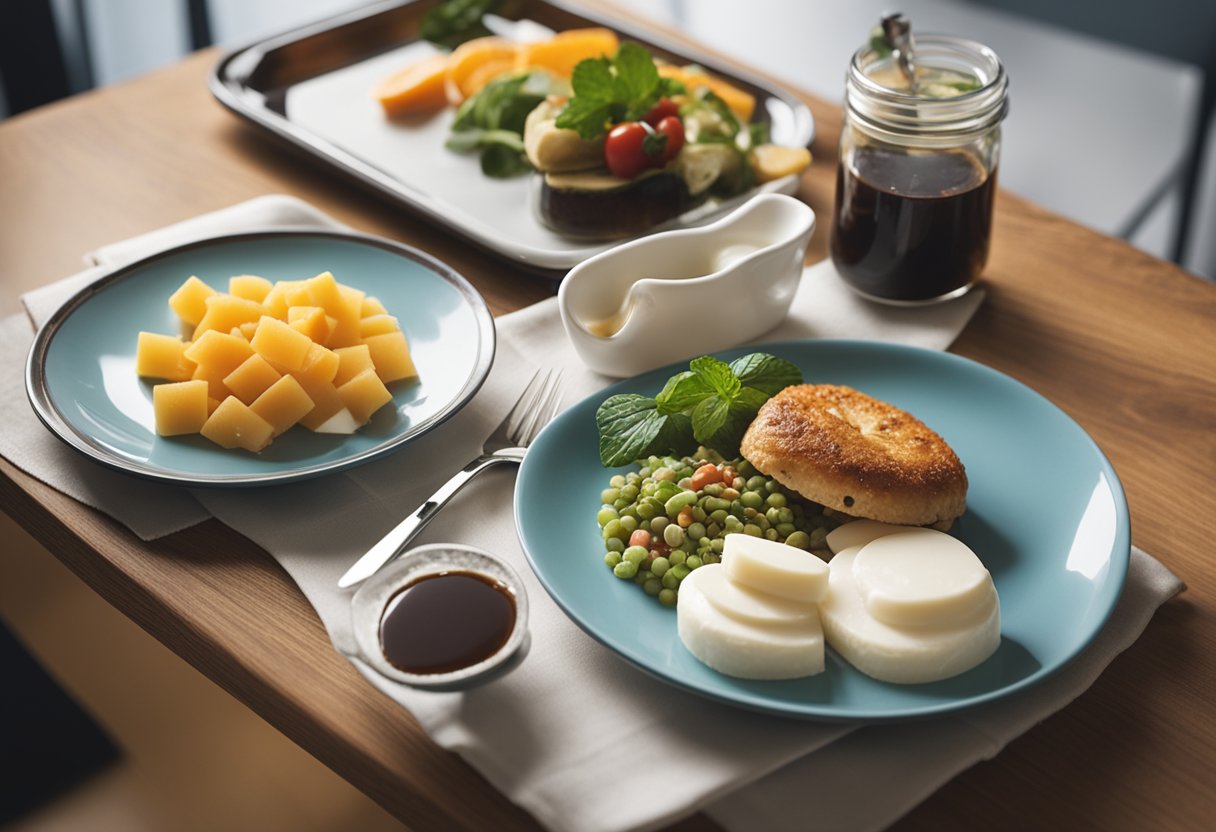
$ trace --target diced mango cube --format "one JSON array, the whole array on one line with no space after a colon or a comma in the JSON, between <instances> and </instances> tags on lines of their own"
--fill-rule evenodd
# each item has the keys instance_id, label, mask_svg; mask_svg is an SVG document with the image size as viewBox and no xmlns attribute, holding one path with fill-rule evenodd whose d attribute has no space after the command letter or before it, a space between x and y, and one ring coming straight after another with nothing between
<instances>
[{"instance_id":1,"label":"diced mango cube","mask_svg":"<svg viewBox=\"0 0 1216 832\"><path fill-rule=\"evenodd\" d=\"M136 372L140 377L158 378L179 382L190 379L195 365L183 355L187 344L176 337L141 331L138 336L136 359Z\"/></svg>"},{"instance_id":2,"label":"diced mango cube","mask_svg":"<svg viewBox=\"0 0 1216 832\"><path fill-rule=\"evenodd\" d=\"M387 314L387 310L379 299L372 296L365 296L362 303L361 310L361 317L369 317L373 315L383 314Z\"/></svg>"},{"instance_id":3,"label":"diced mango cube","mask_svg":"<svg viewBox=\"0 0 1216 832\"><path fill-rule=\"evenodd\" d=\"M242 336L247 340L251 340L256 331L257 325L257 321L252 321L241 324L238 328Z\"/></svg>"},{"instance_id":4,"label":"diced mango cube","mask_svg":"<svg viewBox=\"0 0 1216 832\"><path fill-rule=\"evenodd\" d=\"M208 390L206 382L194 380L160 384L153 387L153 403L157 435L166 436L199 433L208 418Z\"/></svg>"},{"instance_id":5,"label":"diced mango cube","mask_svg":"<svg viewBox=\"0 0 1216 832\"><path fill-rule=\"evenodd\" d=\"M287 311L289 307L288 298L289 293L299 289L301 282L280 280L275 283L270 291L262 301L265 313L280 320L287 321Z\"/></svg>"},{"instance_id":6,"label":"diced mango cube","mask_svg":"<svg viewBox=\"0 0 1216 832\"><path fill-rule=\"evenodd\" d=\"M190 379L202 381L207 384L209 396L221 401L231 395L223 381L228 373L209 367L200 365L195 367Z\"/></svg>"},{"instance_id":7,"label":"diced mango cube","mask_svg":"<svg viewBox=\"0 0 1216 832\"><path fill-rule=\"evenodd\" d=\"M410 355L408 344L403 332L398 331L366 337L363 341L369 348L377 373L383 382L387 383L398 380L418 376L417 371Z\"/></svg>"},{"instance_id":8,"label":"diced mango cube","mask_svg":"<svg viewBox=\"0 0 1216 832\"><path fill-rule=\"evenodd\" d=\"M344 409L345 405L335 386L328 382L318 382L296 376L295 377L314 404L313 409L300 419L299 423L310 430L315 430L323 424L338 411Z\"/></svg>"},{"instance_id":9,"label":"diced mango cube","mask_svg":"<svg viewBox=\"0 0 1216 832\"><path fill-rule=\"evenodd\" d=\"M261 304L274 286L270 281L257 275L237 275L229 278L229 294Z\"/></svg>"},{"instance_id":10,"label":"diced mango cube","mask_svg":"<svg viewBox=\"0 0 1216 832\"><path fill-rule=\"evenodd\" d=\"M204 368L207 375L217 375L221 379L233 371L252 355L254 351L249 341L228 332L209 330L184 349L183 354L185 358Z\"/></svg>"},{"instance_id":11,"label":"diced mango cube","mask_svg":"<svg viewBox=\"0 0 1216 832\"><path fill-rule=\"evenodd\" d=\"M214 330L225 333L245 323L258 321L264 313L261 304L247 299L225 294L216 294L206 299L206 312L196 326L193 337L196 341L205 331Z\"/></svg>"},{"instance_id":12,"label":"diced mango cube","mask_svg":"<svg viewBox=\"0 0 1216 832\"><path fill-rule=\"evenodd\" d=\"M373 368L364 370L348 381L337 387L337 393L358 424L366 423L375 411L392 400L392 396Z\"/></svg>"},{"instance_id":13,"label":"diced mango cube","mask_svg":"<svg viewBox=\"0 0 1216 832\"><path fill-rule=\"evenodd\" d=\"M324 308L313 306L296 306L288 308L287 322L295 329L301 332L318 344L324 344L333 329L337 324L337 320L326 314Z\"/></svg>"},{"instance_id":14,"label":"diced mango cube","mask_svg":"<svg viewBox=\"0 0 1216 832\"><path fill-rule=\"evenodd\" d=\"M342 347L333 351L339 358L339 365L338 370L333 380L334 384L340 386L361 372L368 369L375 369L369 348L364 343L356 346Z\"/></svg>"},{"instance_id":15,"label":"diced mango cube","mask_svg":"<svg viewBox=\"0 0 1216 832\"><path fill-rule=\"evenodd\" d=\"M262 393L250 406L251 410L272 426L275 436L280 435L298 422L314 409L314 403L298 380L289 375L280 378Z\"/></svg>"},{"instance_id":16,"label":"diced mango cube","mask_svg":"<svg viewBox=\"0 0 1216 832\"><path fill-rule=\"evenodd\" d=\"M208 395L207 402L207 415L210 416L219 405L221 400Z\"/></svg>"},{"instance_id":17,"label":"diced mango cube","mask_svg":"<svg viewBox=\"0 0 1216 832\"><path fill-rule=\"evenodd\" d=\"M312 344L302 368L292 374L303 380L308 380L316 382L333 382L340 366L340 360L336 353L317 344Z\"/></svg>"},{"instance_id":18,"label":"diced mango cube","mask_svg":"<svg viewBox=\"0 0 1216 832\"><path fill-rule=\"evenodd\" d=\"M312 305L324 308L328 313L336 317L342 308L342 298L337 281L331 272L325 271L303 282Z\"/></svg>"},{"instance_id":19,"label":"diced mango cube","mask_svg":"<svg viewBox=\"0 0 1216 832\"><path fill-rule=\"evenodd\" d=\"M359 325L360 337L365 339L369 336L399 331L400 326L396 317L386 314L366 316L360 320Z\"/></svg>"},{"instance_id":20,"label":"diced mango cube","mask_svg":"<svg viewBox=\"0 0 1216 832\"><path fill-rule=\"evenodd\" d=\"M244 404L250 404L272 385L280 379L281 375L261 355L254 353L223 379L223 385Z\"/></svg>"},{"instance_id":21,"label":"diced mango cube","mask_svg":"<svg viewBox=\"0 0 1216 832\"><path fill-rule=\"evenodd\" d=\"M305 335L284 322L264 315L259 321L258 327L250 343L253 349L278 368L288 371L297 371L303 368L313 342Z\"/></svg>"},{"instance_id":22,"label":"diced mango cube","mask_svg":"<svg viewBox=\"0 0 1216 832\"><path fill-rule=\"evenodd\" d=\"M252 452L259 452L268 445L273 436L273 427L233 395L223 400L202 426L200 433L213 442L225 448L234 448L239 447Z\"/></svg>"},{"instance_id":23,"label":"diced mango cube","mask_svg":"<svg viewBox=\"0 0 1216 832\"><path fill-rule=\"evenodd\" d=\"M206 312L206 299L216 294L215 290L196 276L191 276L171 295L168 302L171 309L188 325L195 326L201 321Z\"/></svg>"}]
</instances>

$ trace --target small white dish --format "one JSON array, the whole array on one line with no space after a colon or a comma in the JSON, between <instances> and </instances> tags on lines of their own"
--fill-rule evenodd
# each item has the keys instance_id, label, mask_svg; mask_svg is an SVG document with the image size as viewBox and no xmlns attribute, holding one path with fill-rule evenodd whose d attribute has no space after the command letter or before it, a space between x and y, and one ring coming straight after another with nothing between
<instances>
[{"instance_id":1,"label":"small white dish","mask_svg":"<svg viewBox=\"0 0 1216 832\"><path fill-rule=\"evenodd\" d=\"M418 688L446 691L464 690L484 684L509 672L522 661L531 644L527 625L529 609L527 595L520 575L506 562L484 550L457 544L429 544L410 550L364 582L352 598L351 614L357 656L384 677ZM499 648L481 661L444 672L430 673L412 673L395 666L386 657L382 639L382 624L393 600L406 589L428 579L446 574L466 574L497 585L513 601L514 617L509 634Z\"/></svg>"},{"instance_id":2,"label":"small white dish","mask_svg":"<svg viewBox=\"0 0 1216 832\"><path fill-rule=\"evenodd\" d=\"M582 361L594 371L616 378L635 375L679 360L732 347L759 336L775 327L787 315L801 277L805 252L815 226L815 213L806 203L780 193L756 196L729 215L707 226L663 232L625 243L588 259L570 271L559 288L559 308L566 332Z\"/></svg>"}]
</instances>

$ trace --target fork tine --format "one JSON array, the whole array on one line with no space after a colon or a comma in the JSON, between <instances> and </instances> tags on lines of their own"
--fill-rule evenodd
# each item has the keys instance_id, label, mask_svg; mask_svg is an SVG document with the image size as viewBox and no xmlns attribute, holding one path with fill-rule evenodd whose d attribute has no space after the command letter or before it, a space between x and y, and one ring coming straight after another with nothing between
<instances>
[{"instance_id":1,"label":"fork tine","mask_svg":"<svg viewBox=\"0 0 1216 832\"><path fill-rule=\"evenodd\" d=\"M518 438L518 444L523 447L529 446L542 429L553 417L560 402L560 382L562 374L561 369L551 372L546 376L544 388L534 409L532 417Z\"/></svg>"},{"instance_id":2,"label":"fork tine","mask_svg":"<svg viewBox=\"0 0 1216 832\"><path fill-rule=\"evenodd\" d=\"M552 369L544 370L544 376L534 394L529 397L528 408L525 419L511 429L509 436L512 443L517 446L525 446L527 437L533 432L536 422L539 408L543 407L548 394L548 390L553 373Z\"/></svg>"},{"instance_id":3,"label":"fork tine","mask_svg":"<svg viewBox=\"0 0 1216 832\"><path fill-rule=\"evenodd\" d=\"M538 369L525 387L516 402L501 423L501 428L508 437L514 437L529 418L535 404L543 390L547 375L542 379L542 370Z\"/></svg>"}]
</instances>

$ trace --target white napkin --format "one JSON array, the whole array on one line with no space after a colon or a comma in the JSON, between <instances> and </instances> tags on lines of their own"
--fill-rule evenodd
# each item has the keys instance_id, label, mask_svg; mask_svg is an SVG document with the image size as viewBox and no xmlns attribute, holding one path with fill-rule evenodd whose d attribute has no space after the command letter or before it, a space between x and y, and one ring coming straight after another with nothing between
<instances>
[{"instance_id":1,"label":"white napkin","mask_svg":"<svg viewBox=\"0 0 1216 832\"><path fill-rule=\"evenodd\" d=\"M867 727L810 723L759 715L703 700L659 683L623 662L568 621L531 575L516 541L511 506L513 472L489 471L434 520L417 542L457 541L491 549L513 563L524 578L532 604L532 650L519 669L489 685L467 693L429 694L395 685L355 662L373 685L411 710L437 743L461 754L495 786L553 830L650 829L705 807L728 830L807 828L809 816L824 828L877 829L891 822L967 766L996 753L1005 743L1071 701L1140 633L1155 609L1182 585L1154 559L1135 549L1127 588L1112 620L1084 656L1055 677L1017 697L958 716L911 724ZM156 488L105 470L68 452L28 454L0 434L0 453L27 471L124 522L139 534L154 536L210 513L261 545L291 574L320 615L336 645L350 647L349 595L336 589L336 579L363 551L477 452L536 366L564 366L567 405L609 382L583 369L565 340L553 299L498 319L499 349L491 375L474 402L440 428L391 458L323 479L249 492ZM843 288L829 262L808 269L788 321L763 340L797 337L865 337L942 349L960 332L984 296L981 292L929 309L893 309L865 303ZM203 219L208 234L275 223L332 225L325 216L289 197L267 197ZM125 261L192 235L201 227L192 222L100 251L99 262ZM20 317L4 322L0 344L0 372L8 374L31 336ZM57 283L24 299L33 318L39 322L74 290ZM34 439L24 394L0 398L0 418ZM855 784L872 774L891 787L861 799ZM171 522L157 518L173 500L184 504ZM71 490L90 467L95 486ZM99 276L91 269L72 284Z\"/></svg>"}]
</instances>

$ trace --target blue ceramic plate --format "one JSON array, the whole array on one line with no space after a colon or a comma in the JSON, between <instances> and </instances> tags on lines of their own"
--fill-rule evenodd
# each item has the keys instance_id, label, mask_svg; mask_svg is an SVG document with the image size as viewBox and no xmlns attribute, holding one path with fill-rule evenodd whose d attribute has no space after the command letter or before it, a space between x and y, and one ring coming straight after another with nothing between
<instances>
[{"instance_id":1,"label":"blue ceramic plate","mask_svg":"<svg viewBox=\"0 0 1216 832\"><path fill-rule=\"evenodd\" d=\"M599 465L594 411L606 397L618 393L656 394L678 367L665 368L615 385L579 403L547 426L525 458L516 489L516 520L529 562L548 592L579 627L635 665L670 683L708 697L752 709L811 719L873 721L915 718L946 713L1003 697L1045 679L1077 655L1101 629L1121 592L1131 554L1128 513L1121 485L1111 465L1084 431L1058 408L1020 383L987 367L951 354L867 342L815 341L772 344L758 348L799 364L808 382L846 384L910 411L942 435L958 453L969 475L968 510L951 531L976 551L994 577L1002 607L1002 644L992 658L965 674L937 683L902 686L875 681L852 668L829 649L826 673L800 680L764 682L733 679L710 670L685 650L676 633L675 613L644 594L636 584L614 578L602 560L604 552L596 519L600 493L612 473ZM721 353L728 361L753 349Z\"/></svg>"},{"instance_id":2,"label":"blue ceramic plate","mask_svg":"<svg viewBox=\"0 0 1216 832\"><path fill-rule=\"evenodd\" d=\"M493 321L483 299L465 279L429 255L391 241L345 232L282 230L226 236L184 245L122 268L79 293L53 316L36 336L27 367L27 392L40 419L65 442L101 463L135 475L189 485L242 486L304 479L363 463L399 447L450 417L473 396L489 372L496 344ZM181 324L167 304L168 297L191 274L225 292L230 275L257 274L270 280L305 279L328 269L343 283L379 298L407 335L420 380L391 383L393 402L376 413L370 423L353 435L324 435L297 428L287 432L258 455L220 448L200 436L157 437L154 426L151 382L137 378L134 368L138 330L177 335Z\"/></svg>"}]
</instances>

